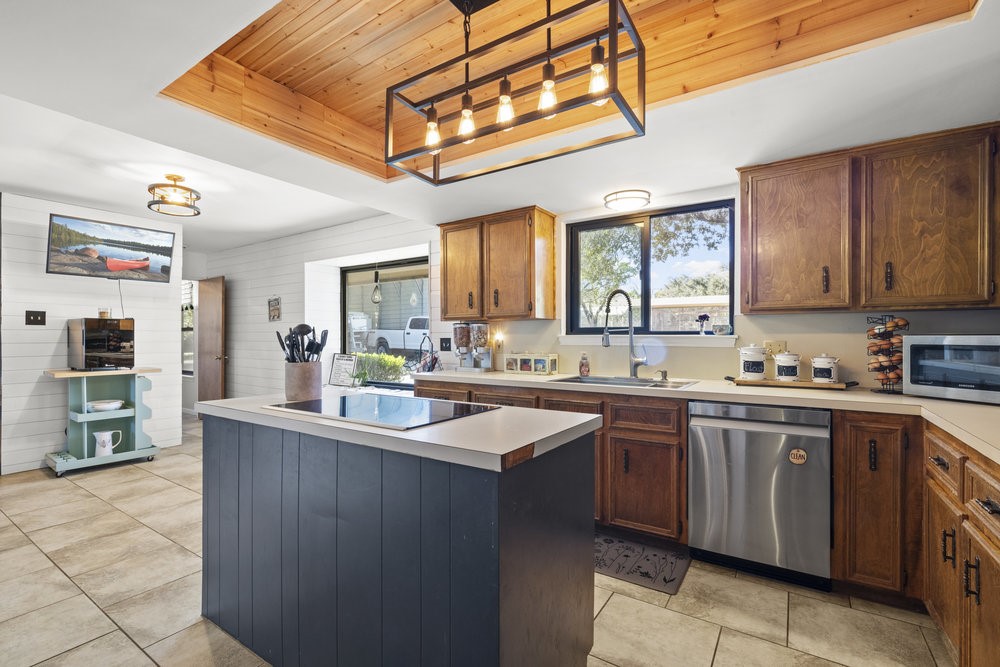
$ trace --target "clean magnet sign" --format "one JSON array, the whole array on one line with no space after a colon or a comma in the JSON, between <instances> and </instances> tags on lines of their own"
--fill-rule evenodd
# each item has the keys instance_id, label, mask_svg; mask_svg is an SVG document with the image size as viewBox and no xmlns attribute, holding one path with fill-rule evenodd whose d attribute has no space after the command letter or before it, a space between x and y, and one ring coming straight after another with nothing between
<instances>
[{"instance_id":1,"label":"clean magnet sign","mask_svg":"<svg viewBox=\"0 0 1000 667\"><path fill-rule=\"evenodd\" d=\"M800 448L796 448L789 451L788 458L790 462L797 465L801 465L806 463L808 456L807 452Z\"/></svg>"}]
</instances>

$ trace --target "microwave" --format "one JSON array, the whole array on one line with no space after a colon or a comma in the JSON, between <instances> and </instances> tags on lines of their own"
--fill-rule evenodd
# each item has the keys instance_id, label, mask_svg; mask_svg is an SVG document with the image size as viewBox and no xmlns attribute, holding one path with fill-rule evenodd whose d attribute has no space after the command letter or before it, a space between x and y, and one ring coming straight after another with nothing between
<instances>
[{"instance_id":1,"label":"microwave","mask_svg":"<svg viewBox=\"0 0 1000 667\"><path fill-rule=\"evenodd\" d=\"M903 352L905 363L903 378L903 393L913 395L996 404L1000 404L1000 335L959 335L937 336L913 335L903 337Z\"/></svg>"},{"instance_id":2,"label":"microwave","mask_svg":"<svg viewBox=\"0 0 1000 667\"><path fill-rule=\"evenodd\" d=\"M134 318L115 319L111 318L80 318L68 320L68 357L69 365L72 370L106 370L129 369L134 367L135 344L134 339Z\"/></svg>"}]
</instances>

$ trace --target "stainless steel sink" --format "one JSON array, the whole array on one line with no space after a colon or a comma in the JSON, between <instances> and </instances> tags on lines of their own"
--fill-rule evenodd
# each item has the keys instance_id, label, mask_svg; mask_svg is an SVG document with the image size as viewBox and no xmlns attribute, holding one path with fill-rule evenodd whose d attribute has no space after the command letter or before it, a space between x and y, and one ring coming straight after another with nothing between
<instances>
[{"instance_id":1,"label":"stainless steel sink","mask_svg":"<svg viewBox=\"0 0 1000 667\"><path fill-rule=\"evenodd\" d=\"M557 382L618 386L628 386L649 388L684 389L694 384L696 380L657 380L650 378L584 376L586 377L574 377L557 380Z\"/></svg>"}]
</instances>

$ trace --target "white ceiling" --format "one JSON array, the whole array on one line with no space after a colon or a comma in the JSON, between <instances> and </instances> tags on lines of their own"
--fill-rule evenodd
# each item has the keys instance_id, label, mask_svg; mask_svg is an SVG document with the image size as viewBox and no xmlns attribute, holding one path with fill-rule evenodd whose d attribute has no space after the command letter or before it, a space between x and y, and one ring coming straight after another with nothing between
<instances>
[{"instance_id":1,"label":"white ceiling","mask_svg":"<svg viewBox=\"0 0 1000 667\"><path fill-rule=\"evenodd\" d=\"M271 6L271 0L177 0L169 5L124 0L4 2L0 33L0 189L139 216L158 217L145 208L146 186L170 171L186 175L188 184L202 192L203 216L184 220L186 246L201 251L223 249L368 217L381 210L429 224L530 204L575 217L599 213L602 194L626 187L644 187L654 194L654 204L671 202L691 192L729 186L736 182L735 167L881 140L1000 119L1000 0L982 0L975 20L919 34L857 53L649 111L646 137L438 188L408 178L386 184L254 134L161 97L157 92ZM185 17L182 29L163 28L175 17Z\"/></svg>"}]
</instances>

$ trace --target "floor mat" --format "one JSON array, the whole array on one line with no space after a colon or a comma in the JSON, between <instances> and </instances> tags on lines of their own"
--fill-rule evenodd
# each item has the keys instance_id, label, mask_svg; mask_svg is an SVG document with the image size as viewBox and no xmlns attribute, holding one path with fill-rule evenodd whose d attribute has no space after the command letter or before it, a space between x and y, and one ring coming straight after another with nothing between
<instances>
[{"instance_id":1,"label":"floor mat","mask_svg":"<svg viewBox=\"0 0 1000 667\"><path fill-rule=\"evenodd\" d=\"M679 546L674 548L657 546L652 546L606 533L595 532L594 560L595 572L670 594L676 594L682 582L690 563L690 556L686 548Z\"/></svg>"}]
</instances>

